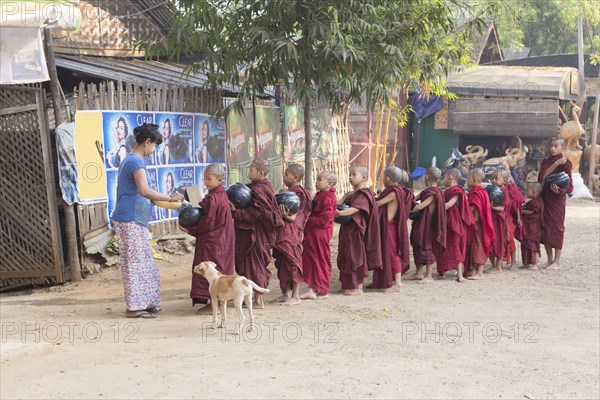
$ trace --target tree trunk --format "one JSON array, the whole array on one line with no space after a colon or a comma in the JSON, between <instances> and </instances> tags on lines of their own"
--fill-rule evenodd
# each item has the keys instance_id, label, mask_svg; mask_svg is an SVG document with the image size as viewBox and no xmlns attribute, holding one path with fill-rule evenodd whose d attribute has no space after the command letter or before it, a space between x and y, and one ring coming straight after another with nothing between
<instances>
[{"instance_id":1,"label":"tree trunk","mask_svg":"<svg viewBox=\"0 0 600 400\"><path fill-rule=\"evenodd\" d=\"M593 177L597 161L595 156L598 133L599 116L600 108L600 75L598 79L599 83L599 88L596 94L595 107L593 119L592 133L591 140L592 151L590 152L589 165L589 173L588 182L589 188L592 194L594 193L593 188Z\"/></svg>"},{"instance_id":2,"label":"tree trunk","mask_svg":"<svg viewBox=\"0 0 600 400\"><path fill-rule=\"evenodd\" d=\"M304 179L305 187L314 195L315 187L312 175L313 160L312 159L312 138L311 115L311 106L310 99L307 95L304 105L304 119L305 141L305 175Z\"/></svg>"},{"instance_id":3,"label":"tree trunk","mask_svg":"<svg viewBox=\"0 0 600 400\"><path fill-rule=\"evenodd\" d=\"M70 269L71 277L71 281L79 281L82 279L78 251L74 205L68 205L64 200L62 201L65 214L65 227L67 238L67 248L68 258L67 263ZM59 82L56 68L52 43L52 34L50 29L44 28L45 48L45 53L50 80L50 86L53 103L53 107L55 118L55 127L64 122L64 116L61 104L61 100Z\"/></svg>"}]
</instances>

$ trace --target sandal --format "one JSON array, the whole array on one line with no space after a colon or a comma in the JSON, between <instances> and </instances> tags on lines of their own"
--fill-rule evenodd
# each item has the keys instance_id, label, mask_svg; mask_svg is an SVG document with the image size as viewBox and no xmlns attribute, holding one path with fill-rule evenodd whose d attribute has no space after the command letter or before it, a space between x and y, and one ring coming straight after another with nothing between
<instances>
[{"instance_id":1,"label":"sandal","mask_svg":"<svg viewBox=\"0 0 600 400\"><path fill-rule=\"evenodd\" d=\"M138 318L149 319L156 318L156 315L144 310L140 311L130 311L126 312L126 317L129 318Z\"/></svg>"},{"instance_id":2,"label":"sandal","mask_svg":"<svg viewBox=\"0 0 600 400\"><path fill-rule=\"evenodd\" d=\"M150 313L158 313L162 310L161 309L160 307L149 307L151 308L147 308L146 311Z\"/></svg>"}]
</instances>

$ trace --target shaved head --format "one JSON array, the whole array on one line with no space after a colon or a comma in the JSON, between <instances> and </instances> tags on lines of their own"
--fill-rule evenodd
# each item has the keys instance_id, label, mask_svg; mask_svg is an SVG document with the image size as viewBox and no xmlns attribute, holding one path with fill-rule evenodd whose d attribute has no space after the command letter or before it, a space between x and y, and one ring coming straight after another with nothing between
<instances>
[{"instance_id":1,"label":"shaved head","mask_svg":"<svg viewBox=\"0 0 600 400\"><path fill-rule=\"evenodd\" d=\"M336 185L338 179L336 174L334 172L330 171L323 171L319 174L323 179L323 180L327 181L331 183L331 186L335 186L335 183Z\"/></svg>"},{"instance_id":2,"label":"shaved head","mask_svg":"<svg viewBox=\"0 0 600 400\"><path fill-rule=\"evenodd\" d=\"M560 146L564 148L566 145L566 144L565 140L560 138L556 138L551 141L551 143L556 143L560 145Z\"/></svg>"},{"instance_id":3,"label":"shaved head","mask_svg":"<svg viewBox=\"0 0 600 400\"><path fill-rule=\"evenodd\" d=\"M542 185L538 182L530 182L532 183L528 183L527 186L528 189L533 191L537 194L541 193L542 189Z\"/></svg>"},{"instance_id":4,"label":"shaved head","mask_svg":"<svg viewBox=\"0 0 600 400\"><path fill-rule=\"evenodd\" d=\"M367 177L368 177L369 173L368 169L366 167L362 166L354 166L356 167L352 167L351 170L353 169L357 172L361 174L362 176Z\"/></svg>"},{"instance_id":5,"label":"shaved head","mask_svg":"<svg viewBox=\"0 0 600 400\"><path fill-rule=\"evenodd\" d=\"M452 169L447 170L445 174L446 177L447 175L451 179L455 181L458 181L462 174L461 173L459 169L455 168L450 168Z\"/></svg>"},{"instance_id":6,"label":"shaved head","mask_svg":"<svg viewBox=\"0 0 600 400\"><path fill-rule=\"evenodd\" d=\"M471 169L470 173L474 180L480 183L484 180L485 176L485 175L482 169L478 168L475 168Z\"/></svg>"},{"instance_id":7,"label":"shaved head","mask_svg":"<svg viewBox=\"0 0 600 400\"><path fill-rule=\"evenodd\" d=\"M435 167L431 167L427 169L425 178L428 180L433 181L438 181L441 177L441 171L439 168Z\"/></svg>"},{"instance_id":8,"label":"shaved head","mask_svg":"<svg viewBox=\"0 0 600 400\"><path fill-rule=\"evenodd\" d=\"M250 167L254 166L258 172L262 172L266 177L269 172L270 168L270 165L268 161L263 159L254 159Z\"/></svg>"},{"instance_id":9,"label":"shaved head","mask_svg":"<svg viewBox=\"0 0 600 400\"><path fill-rule=\"evenodd\" d=\"M212 175L216 177L218 179L223 179L225 173L222 164L214 163L212 163L207 166L204 172L205 175Z\"/></svg>"},{"instance_id":10,"label":"shaved head","mask_svg":"<svg viewBox=\"0 0 600 400\"><path fill-rule=\"evenodd\" d=\"M384 169L384 176L388 177L392 183L401 183L403 180L403 171L399 168L395 166L391 166Z\"/></svg>"},{"instance_id":11,"label":"shaved head","mask_svg":"<svg viewBox=\"0 0 600 400\"><path fill-rule=\"evenodd\" d=\"M304 168L302 165L295 163L291 164L289 164L286 170L287 171L288 171L296 177L298 181L302 180L304 177Z\"/></svg>"}]
</instances>

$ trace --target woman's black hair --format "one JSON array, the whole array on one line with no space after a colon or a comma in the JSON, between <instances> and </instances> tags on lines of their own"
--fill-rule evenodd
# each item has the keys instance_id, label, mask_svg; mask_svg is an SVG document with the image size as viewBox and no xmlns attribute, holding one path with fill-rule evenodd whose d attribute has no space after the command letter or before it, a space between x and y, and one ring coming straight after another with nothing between
<instances>
[{"instance_id":1,"label":"woman's black hair","mask_svg":"<svg viewBox=\"0 0 600 400\"><path fill-rule=\"evenodd\" d=\"M124 128L124 132L126 137L128 134L128 125L126 120L122 115L117 121L117 127L119 123L119 122L123 122Z\"/></svg>"},{"instance_id":2,"label":"woman's black hair","mask_svg":"<svg viewBox=\"0 0 600 400\"><path fill-rule=\"evenodd\" d=\"M134 129L134 133L135 139L138 144L143 144L146 140L150 139L151 142L160 145L163 141L162 136L158 130L158 125L145 123L139 126Z\"/></svg>"}]
</instances>

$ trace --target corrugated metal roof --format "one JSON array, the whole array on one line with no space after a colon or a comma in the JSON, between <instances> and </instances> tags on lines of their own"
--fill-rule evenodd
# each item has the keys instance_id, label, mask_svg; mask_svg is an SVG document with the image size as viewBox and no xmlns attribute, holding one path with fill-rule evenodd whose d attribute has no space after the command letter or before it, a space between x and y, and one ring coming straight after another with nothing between
<instances>
[{"instance_id":1,"label":"corrugated metal roof","mask_svg":"<svg viewBox=\"0 0 600 400\"><path fill-rule=\"evenodd\" d=\"M566 100L577 100L581 96L585 96L585 86L578 71L574 68L528 67L486 66L479 66L461 72L451 74L447 79L447 86L449 91L461 95L505 97L521 97L548 98Z\"/></svg>"},{"instance_id":2,"label":"corrugated metal roof","mask_svg":"<svg viewBox=\"0 0 600 400\"><path fill-rule=\"evenodd\" d=\"M83 74L99 78L113 80L121 80L125 82L140 83L158 83L179 85L197 87L201 87L207 80L206 74L198 74L186 76L181 76L186 66L166 61L149 61L137 59L122 59L106 57L78 56L62 55L56 55L56 63L57 67L79 72Z\"/></svg>"},{"instance_id":3,"label":"corrugated metal roof","mask_svg":"<svg viewBox=\"0 0 600 400\"><path fill-rule=\"evenodd\" d=\"M526 55L520 58L507 59L503 62L498 62L492 63L489 65L527 66L534 67L538 66L545 67L565 67L578 68L578 53L573 53L571 54L559 54L528 57ZM584 69L585 77L598 77L600 70L600 65L592 65L590 55L588 54L584 54Z\"/></svg>"}]
</instances>

